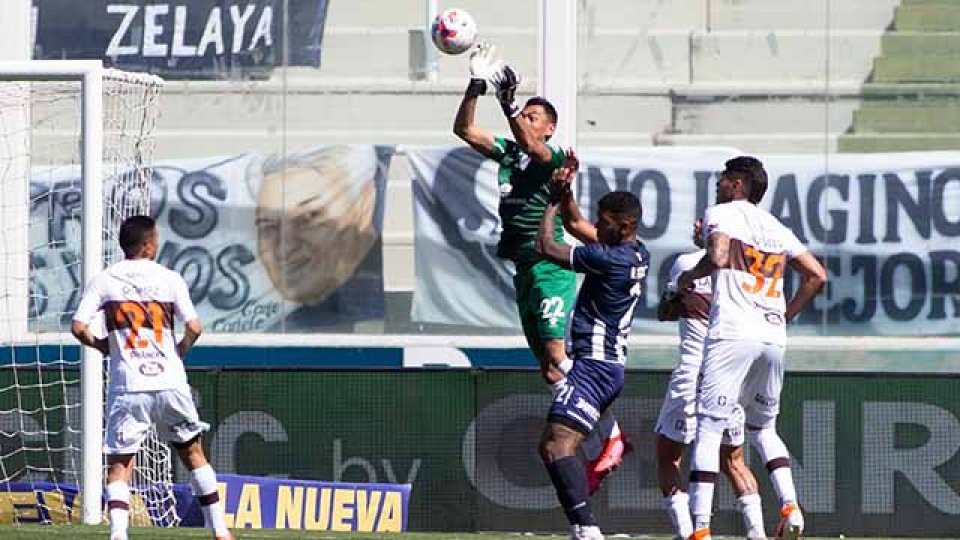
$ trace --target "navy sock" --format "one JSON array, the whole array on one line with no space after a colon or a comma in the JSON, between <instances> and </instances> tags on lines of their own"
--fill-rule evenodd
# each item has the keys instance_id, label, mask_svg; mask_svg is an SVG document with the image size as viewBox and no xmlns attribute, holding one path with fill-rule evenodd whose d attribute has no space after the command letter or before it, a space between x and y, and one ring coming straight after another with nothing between
<instances>
[{"instance_id":1,"label":"navy sock","mask_svg":"<svg viewBox=\"0 0 960 540\"><path fill-rule=\"evenodd\" d=\"M596 526L598 522L593 514L588 502L586 474L583 463L578 456L569 456L560 458L548 464L547 469L557 493L558 498L568 519L571 524L587 526Z\"/></svg>"},{"instance_id":2,"label":"navy sock","mask_svg":"<svg viewBox=\"0 0 960 540\"><path fill-rule=\"evenodd\" d=\"M587 460L590 461L597 459L603 450L607 439L616 421L612 413L608 409L600 418L594 428L585 438L581 444L582 451Z\"/></svg>"}]
</instances>

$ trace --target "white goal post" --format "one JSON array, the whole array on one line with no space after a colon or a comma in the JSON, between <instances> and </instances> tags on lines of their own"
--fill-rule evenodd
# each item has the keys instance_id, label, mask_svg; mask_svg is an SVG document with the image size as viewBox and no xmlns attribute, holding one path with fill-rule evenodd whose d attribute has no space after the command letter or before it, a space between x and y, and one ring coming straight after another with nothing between
<instances>
[{"instance_id":1,"label":"white goal post","mask_svg":"<svg viewBox=\"0 0 960 540\"><path fill-rule=\"evenodd\" d=\"M0 346L40 346L42 331L51 333L64 330L31 327L33 294L29 283L31 243L28 227L32 201L28 200L31 176L36 165L32 163L31 128L35 106L32 99L39 91L32 86L61 81L79 85L79 121L64 120L70 129L51 128L49 138L76 137L75 129L79 127L79 140L59 143L79 161L79 170L82 205L81 214L79 281L81 288L116 255L116 248L104 245L104 236L117 235L106 227L116 227L124 215L111 210L112 215L105 216L104 207L119 198L122 212L139 213L149 208L149 178L141 178L138 182L146 182L146 191L132 194L105 192L104 174L124 176L128 171L104 171L104 155L112 156L116 149L105 147L105 131L129 129L127 137L141 137L132 143L138 147L128 152L136 156L116 160L119 167L128 167L131 159L137 174L143 175L142 139L144 126L131 127L130 114L105 130L105 123L112 121L104 112L105 84L124 84L133 87L131 99L151 99L156 110L156 97L163 80L152 75L127 73L104 68L99 61L74 61L0 62L0 82L9 101L0 103L0 136L7 135L0 153L0 185L4 198L0 221L0 285L5 289L0 295ZM80 458L78 478L82 503L82 522L92 524L102 521L104 380L103 360L100 354L86 347L80 347ZM137 118L138 122L150 122L150 137L156 121L156 112L148 112L151 118ZM133 95L145 91L153 94L142 98ZM64 411L69 414L70 406L64 397ZM11 474L4 470L4 480L9 481ZM20 369L14 359L12 371ZM27 413L19 411L21 423ZM63 108L77 107L70 101ZM79 145L78 152L69 145ZM71 96L62 101L76 100Z\"/></svg>"}]
</instances>

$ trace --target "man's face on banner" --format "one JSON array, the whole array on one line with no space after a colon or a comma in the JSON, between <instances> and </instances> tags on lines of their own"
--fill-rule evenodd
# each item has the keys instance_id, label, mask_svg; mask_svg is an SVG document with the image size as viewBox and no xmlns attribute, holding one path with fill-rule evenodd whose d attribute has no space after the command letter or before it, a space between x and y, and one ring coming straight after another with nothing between
<instances>
[{"instance_id":1,"label":"man's face on banner","mask_svg":"<svg viewBox=\"0 0 960 540\"><path fill-rule=\"evenodd\" d=\"M275 287L287 299L299 303L317 305L348 281L375 241L376 231L373 222L376 194L374 176L376 169L376 155L370 152L371 163L360 163L347 147L331 147L318 154L312 162L298 162L283 169L265 173L257 202L258 253L261 261Z\"/></svg>"}]
</instances>

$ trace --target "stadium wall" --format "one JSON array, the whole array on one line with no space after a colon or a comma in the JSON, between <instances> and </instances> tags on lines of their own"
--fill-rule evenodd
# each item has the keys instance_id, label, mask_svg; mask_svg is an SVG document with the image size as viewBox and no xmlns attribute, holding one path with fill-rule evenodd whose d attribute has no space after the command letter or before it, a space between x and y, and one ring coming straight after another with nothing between
<instances>
[{"instance_id":1,"label":"stadium wall","mask_svg":"<svg viewBox=\"0 0 960 540\"><path fill-rule=\"evenodd\" d=\"M562 531L566 525L549 481L535 451L550 393L533 370L275 371L192 371L191 377L204 418L214 426L208 445L218 472L355 482L411 483L410 530L447 530ZM960 401L956 377L871 374L790 373L784 390L779 430L793 452L795 472L811 535L944 536L960 527ZM669 373L660 371L631 371L615 412L639 449L595 498L599 518L609 532L667 533L670 529L656 485L652 430ZM730 488L720 487L716 530L733 533L741 527ZM770 503L776 500L761 463L754 456L750 461L761 484L770 528L777 513Z\"/></svg>"},{"instance_id":2,"label":"stadium wall","mask_svg":"<svg viewBox=\"0 0 960 540\"><path fill-rule=\"evenodd\" d=\"M192 368L190 376L203 418L214 426L205 444L219 473L330 481L412 483L409 518L410 530L449 530L562 531L566 526L535 449L550 395L533 369L258 369L252 368ZM812 535L948 536L960 526L960 401L956 376L885 373L794 372L787 374L779 430L794 454L795 475ZM663 370L629 370L625 392L613 409L638 448L595 499L599 518L609 532L666 533L669 528L656 485L652 430L669 372ZM716 530L726 533L740 530L729 487L720 487ZM761 464L754 455L749 459L762 486L768 526L773 526L775 498ZM51 390L48 395L25 395L24 409L43 398L47 406L64 397ZM252 348L247 351L221 350L224 357L269 354ZM0 384L10 384L13 372L0 371ZM17 373L22 382L34 373ZM383 354L381 350L366 350L367 355ZM30 432L30 417L21 431Z\"/></svg>"}]
</instances>

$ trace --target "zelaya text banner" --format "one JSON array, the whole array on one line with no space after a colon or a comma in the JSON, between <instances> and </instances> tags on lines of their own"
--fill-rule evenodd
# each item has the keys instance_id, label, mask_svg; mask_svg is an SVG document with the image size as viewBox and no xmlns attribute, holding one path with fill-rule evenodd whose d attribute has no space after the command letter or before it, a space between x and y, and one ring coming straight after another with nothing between
<instances>
[{"instance_id":1,"label":"zelaya text banner","mask_svg":"<svg viewBox=\"0 0 960 540\"><path fill-rule=\"evenodd\" d=\"M844 335L931 335L960 333L960 154L949 152L923 153L851 154L815 155L761 155L769 176L769 189L760 205L784 222L826 265L830 281L827 289L791 328L793 333ZM512 288L512 267L495 256L500 231L496 164L467 148L408 148L413 175L417 273L412 317L423 322L519 328ZM692 224L714 200L716 182L726 160L739 154L734 148L649 148L619 151L583 151L575 189L580 207L594 220L597 200L610 190L630 190L640 197L644 212L638 234L651 251L652 263L635 326L651 332L675 333L675 326L655 321L656 304L676 255L693 250ZM798 286L796 274L788 271L784 278L788 292Z\"/></svg>"}]
</instances>

